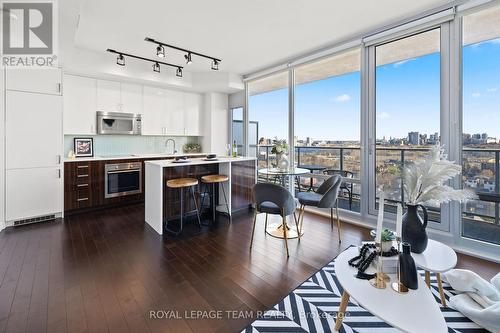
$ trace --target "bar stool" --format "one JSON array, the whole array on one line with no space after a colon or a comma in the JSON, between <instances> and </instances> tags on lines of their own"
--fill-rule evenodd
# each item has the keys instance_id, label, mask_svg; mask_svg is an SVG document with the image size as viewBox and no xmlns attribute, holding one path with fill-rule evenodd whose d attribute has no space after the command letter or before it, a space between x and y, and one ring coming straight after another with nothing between
<instances>
[{"instance_id":1,"label":"bar stool","mask_svg":"<svg viewBox=\"0 0 500 333\"><path fill-rule=\"evenodd\" d=\"M187 187L191 192L193 201L195 206L199 227L201 228L201 222L198 208L194 192L193 187L198 185L198 180L194 178L180 178L176 179L172 179L167 181L167 187L174 189L180 189L180 228L176 231L168 227L168 219L166 222L165 229L170 232L175 234L177 236L182 232L183 226L184 204L184 189Z\"/></svg>"},{"instance_id":2,"label":"bar stool","mask_svg":"<svg viewBox=\"0 0 500 333\"><path fill-rule=\"evenodd\" d=\"M229 181L229 177L225 175L213 174L215 175L207 175L201 177L201 182L205 184L205 195L208 191L208 186L211 184L212 189L211 190L210 197L212 209L212 221L215 222L216 218L216 205L215 198L216 200L215 192L217 183L221 185L221 186L229 219L231 224L231 214L228 203L226 195L224 188L224 183ZM201 206L203 206L204 199L206 195L203 197Z\"/></svg>"}]
</instances>

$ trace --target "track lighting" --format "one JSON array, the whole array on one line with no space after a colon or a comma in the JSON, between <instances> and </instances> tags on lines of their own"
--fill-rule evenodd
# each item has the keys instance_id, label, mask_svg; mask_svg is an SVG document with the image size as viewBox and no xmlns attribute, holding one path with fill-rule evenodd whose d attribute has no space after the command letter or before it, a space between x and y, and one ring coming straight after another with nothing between
<instances>
[{"instance_id":1,"label":"track lighting","mask_svg":"<svg viewBox=\"0 0 500 333\"><path fill-rule=\"evenodd\" d=\"M189 50L172 45L167 44L149 37L145 37L145 41L153 43L157 45L157 55L160 56L160 54L165 55L165 48L169 48L177 50L185 53L184 56L187 65L191 64L193 55L211 60L212 61L211 70L219 70L219 64L221 63L221 59L220 59L200 53Z\"/></svg>"},{"instance_id":2,"label":"track lighting","mask_svg":"<svg viewBox=\"0 0 500 333\"><path fill-rule=\"evenodd\" d=\"M192 56L190 52L188 54L184 56L186 60L186 64L188 65L192 63Z\"/></svg>"},{"instance_id":3,"label":"track lighting","mask_svg":"<svg viewBox=\"0 0 500 333\"><path fill-rule=\"evenodd\" d=\"M152 67L154 72L160 73L160 66L158 62L157 62L155 63L154 63Z\"/></svg>"},{"instance_id":4,"label":"track lighting","mask_svg":"<svg viewBox=\"0 0 500 333\"><path fill-rule=\"evenodd\" d=\"M125 62L124 57L146 61L152 63L152 68L154 72L160 73L160 65L170 66L171 67L176 68L176 75L179 77L183 77L182 72L183 66L178 65L157 60L143 57L123 52L112 49L107 49L107 52L117 54L117 64L121 66L125 66Z\"/></svg>"},{"instance_id":5,"label":"track lighting","mask_svg":"<svg viewBox=\"0 0 500 333\"><path fill-rule=\"evenodd\" d=\"M218 70L219 68L219 61L215 59L212 62L212 64L211 69L214 70Z\"/></svg>"},{"instance_id":6,"label":"track lighting","mask_svg":"<svg viewBox=\"0 0 500 333\"><path fill-rule=\"evenodd\" d=\"M117 57L116 63L121 66L125 66L125 60L123 55L121 54L120 53Z\"/></svg>"},{"instance_id":7,"label":"track lighting","mask_svg":"<svg viewBox=\"0 0 500 333\"><path fill-rule=\"evenodd\" d=\"M158 45L156 49L156 53L158 57L163 58L165 57L165 50L163 46L162 45Z\"/></svg>"}]
</instances>

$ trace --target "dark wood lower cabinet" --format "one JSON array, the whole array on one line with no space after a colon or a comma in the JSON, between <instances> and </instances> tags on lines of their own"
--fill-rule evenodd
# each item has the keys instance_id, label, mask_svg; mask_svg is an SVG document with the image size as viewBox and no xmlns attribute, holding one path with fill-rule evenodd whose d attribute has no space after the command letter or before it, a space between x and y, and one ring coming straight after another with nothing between
<instances>
[{"instance_id":1,"label":"dark wood lower cabinet","mask_svg":"<svg viewBox=\"0 0 500 333\"><path fill-rule=\"evenodd\" d=\"M231 200L232 206L231 208L233 212L244 209L248 209L252 203L252 188L256 181L256 160L251 160L249 161L233 162L231 166Z\"/></svg>"}]
</instances>

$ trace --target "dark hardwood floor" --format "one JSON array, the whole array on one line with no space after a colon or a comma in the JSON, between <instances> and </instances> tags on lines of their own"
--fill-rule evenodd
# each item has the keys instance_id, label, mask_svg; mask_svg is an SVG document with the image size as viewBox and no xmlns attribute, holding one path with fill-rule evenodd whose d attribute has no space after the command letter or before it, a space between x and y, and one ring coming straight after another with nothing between
<instances>
[{"instance_id":1,"label":"dark hardwood floor","mask_svg":"<svg viewBox=\"0 0 500 333\"><path fill-rule=\"evenodd\" d=\"M332 231L326 218L308 214L305 218L305 234L299 244L297 240L289 240L290 258L286 259L283 241L263 234L263 215L257 224L253 250L249 252L252 213L245 213L234 219L230 227L222 216L218 225L210 230L206 226L200 234L195 227L187 227L183 236L176 238L159 236L143 222L143 204L72 216L62 221L6 229L0 235L0 332L237 332L253 320L251 316L272 306L348 246L368 238L368 230L347 224L343 224L343 242L339 246L336 229ZM499 265L460 255L458 267L471 268L488 279L500 270ZM209 313L222 319L189 319L197 315L193 311L222 311ZM182 318L159 319L149 318L152 310L156 316L178 316Z\"/></svg>"}]
</instances>

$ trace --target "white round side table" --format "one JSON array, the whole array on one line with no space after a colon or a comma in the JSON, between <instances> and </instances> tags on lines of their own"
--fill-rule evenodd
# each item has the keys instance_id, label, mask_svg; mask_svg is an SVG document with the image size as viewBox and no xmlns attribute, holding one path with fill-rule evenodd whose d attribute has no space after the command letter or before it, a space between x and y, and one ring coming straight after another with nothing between
<instances>
[{"instance_id":1,"label":"white round side table","mask_svg":"<svg viewBox=\"0 0 500 333\"><path fill-rule=\"evenodd\" d=\"M427 247L423 253L419 254L415 253L411 253L417 266L425 270L425 282L430 289L430 272L436 273L439 291L442 305L446 308L446 300L442 286L441 273L447 272L455 267L457 263L457 256L454 250L450 247L440 242L429 239Z\"/></svg>"}]
</instances>

